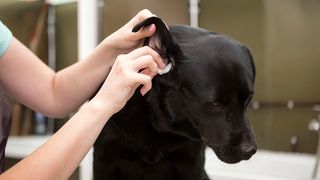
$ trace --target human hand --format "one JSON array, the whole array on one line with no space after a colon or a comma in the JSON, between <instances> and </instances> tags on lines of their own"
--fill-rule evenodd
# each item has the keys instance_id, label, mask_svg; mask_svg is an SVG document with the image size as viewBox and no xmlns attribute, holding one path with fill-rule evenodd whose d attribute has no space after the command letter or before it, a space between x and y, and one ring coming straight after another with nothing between
<instances>
[{"instance_id":1,"label":"human hand","mask_svg":"<svg viewBox=\"0 0 320 180\"><path fill-rule=\"evenodd\" d=\"M143 96L151 89L152 85L151 79L158 73L158 69L161 68L161 69L165 67L165 65L159 54L149 47L145 46L137 49L127 54L123 54L118 56L107 78L99 91L93 99L94 101L98 101L104 103L111 104L114 113L118 112L126 103L132 96L137 88L142 85L140 92Z\"/></svg>"},{"instance_id":2,"label":"human hand","mask_svg":"<svg viewBox=\"0 0 320 180\"><path fill-rule=\"evenodd\" d=\"M138 31L139 32L132 32L133 27L144 20L155 15L150 12L149 10L145 9L141 11L126 24L122 27L103 40L102 44L106 44L109 48L108 51L113 51L113 53L116 56L120 54L127 53L137 48L142 46L143 42L143 38L148 37L153 35L156 30L156 29L155 25L151 25Z\"/></svg>"}]
</instances>

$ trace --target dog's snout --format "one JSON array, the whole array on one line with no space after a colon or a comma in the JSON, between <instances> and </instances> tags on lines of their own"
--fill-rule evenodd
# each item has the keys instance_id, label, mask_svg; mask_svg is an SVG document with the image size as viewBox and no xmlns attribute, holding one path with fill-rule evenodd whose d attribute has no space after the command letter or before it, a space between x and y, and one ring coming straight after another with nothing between
<instances>
[{"instance_id":1,"label":"dog's snout","mask_svg":"<svg viewBox=\"0 0 320 180\"><path fill-rule=\"evenodd\" d=\"M257 150L257 149L256 145L254 145L247 143L243 143L245 144L240 145L241 155L242 153L243 159L247 159L246 160L251 158L251 156L255 154Z\"/></svg>"}]
</instances>

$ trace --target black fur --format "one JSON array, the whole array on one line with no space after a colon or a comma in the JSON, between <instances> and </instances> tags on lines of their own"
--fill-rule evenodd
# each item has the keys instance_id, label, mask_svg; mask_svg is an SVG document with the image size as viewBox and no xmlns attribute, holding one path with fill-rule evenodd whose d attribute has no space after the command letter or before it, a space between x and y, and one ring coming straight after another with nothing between
<instances>
[{"instance_id":1,"label":"black fur","mask_svg":"<svg viewBox=\"0 0 320 180\"><path fill-rule=\"evenodd\" d=\"M180 25L170 26L169 30L159 18L150 18L136 26L133 30L135 32L142 28L151 24L156 24L157 31L154 36L145 40L145 44L153 48L169 63L174 63L173 69L167 74L156 76L153 80L153 88L144 98L137 91L122 110L111 118L102 131L94 146L94 178L98 180L102 179L111 180L202 180L208 179L204 169L204 151L207 145L211 148L221 160L227 163L236 163L242 160L249 159L256 151L255 139L246 114L246 108L254 92L254 86L255 70L252 56L248 48L242 44L226 36L210 32L203 29Z\"/></svg>"}]
</instances>

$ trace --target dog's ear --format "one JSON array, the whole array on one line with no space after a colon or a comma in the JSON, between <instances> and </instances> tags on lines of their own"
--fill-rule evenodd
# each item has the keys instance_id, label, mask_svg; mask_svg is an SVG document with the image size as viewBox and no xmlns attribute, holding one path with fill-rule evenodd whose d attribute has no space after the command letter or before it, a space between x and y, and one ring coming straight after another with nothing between
<instances>
[{"instance_id":1,"label":"dog's ear","mask_svg":"<svg viewBox=\"0 0 320 180\"><path fill-rule=\"evenodd\" d=\"M253 77L253 82L255 82L256 72L256 70L252 54L252 51L247 46L243 46L243 47L247 54L249 58L252 71Z\"/></svg>"},{"instance_id":2,"label":"dog's ear","mask_svg":"<svg viewBox=\"0 0 320 180\"><path fill-rule=\"evenodd\" d=\"M131 31L136 32L143 28L152 24L156 25L156 31L153 36L145 38L144 42L144 46L148 46L155 50L163 59L165 61L165 65L171 63L174 69L175 67L175 58L182 54L179 45L175 43L166 25L160 18L156 17L151 17L136 25Z\"/></svg>"}]
</instances>

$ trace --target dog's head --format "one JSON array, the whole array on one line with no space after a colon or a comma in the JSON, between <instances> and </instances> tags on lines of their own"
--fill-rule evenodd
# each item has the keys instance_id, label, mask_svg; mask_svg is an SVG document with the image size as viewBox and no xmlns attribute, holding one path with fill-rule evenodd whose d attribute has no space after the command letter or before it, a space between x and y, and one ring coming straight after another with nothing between
<instances>
[{"instance_id":1,"label":"dog's head","mask_svg":"<svg viewBox=\"0 0 320 180\"><path fill-rule=\"evenodd\" d=\"M152 17L142 22L135 27L132 31L137 31L142 28L151 24L155 24L157 29L155 34L151 37L145 40L145 44L151 47L157 51L167 63L172 63L172 69L166 74L156 76L153 81L153 89L148 93L146 98L155 113L155 117L152 121L154 127L157 131L175 133L192 139L201 141L213 149L217 156L223 161L227 163L234 163L248 159L255 153L257 148L254 135L248 118L246 114L246 109L253 95L254 91L255 69L252 56L248 48L239 42L221 34L213 33L203 29L180 25L172 26L168 29L166 25L158 17Z\"/></svg>"}]
</instances>

